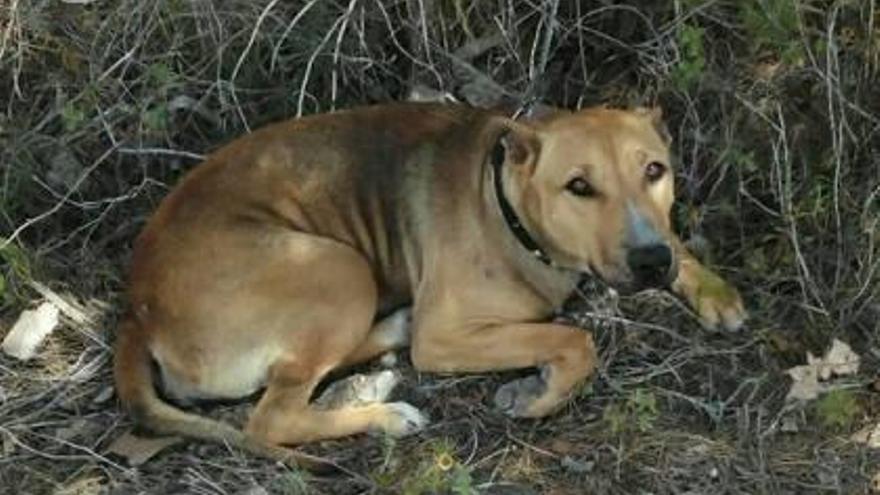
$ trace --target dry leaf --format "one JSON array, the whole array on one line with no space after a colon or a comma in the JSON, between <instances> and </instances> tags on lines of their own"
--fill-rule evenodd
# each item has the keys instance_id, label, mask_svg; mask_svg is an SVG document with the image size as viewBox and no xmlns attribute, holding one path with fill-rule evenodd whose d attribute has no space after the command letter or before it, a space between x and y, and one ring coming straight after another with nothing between
<instances>
[{"instance_id":1,"label":"dry leaf","mask_svg":"<svg viewBox=\"0 0 880 495\"><path fill-rule=\"evenodd\" d=\"M550 444L550 450L556 453L561 454L571 454L576 452L580 450L577 445L569 441L562 438L555 438Z\"/></svg>"},{"instance_id":2,"label":"dry leaf","mask_svg":"<svg viewBox=\"0 0 880 495\"><path fill-rule=\"evenodd\" d=\"M2 345L3 352L20 360L27 361L35 356L37 348L50 333L55 329L59 321L59 308L48 302L44 302L37 309L23 311L14 325L4 339Z\"/></svg>"},{"instance_id":3,"label":"dry leaf","mask_svg":"<svg viewBox=\"0 0 880 495\"><path fill-rule=\"evenodd\" d=\"M73 421L65 427L56 430L54 437L61 440L68 441L82 435L87 431L90 424L87 420L81 418Z\"/></svg>"},{"instance_id":4,"label":"dry leaf","mask_svg":"<svg viewBox=\"0 0 880 495\"><path fill-rule=\"evenodd\" d=\"M813 400L825 389L819 380L827 380L833 376L842 376L857 373L860 362L859 356L853 352L849 345L839 340L835 339L823 358L818 358L807 352L807 364L793 367L786 372L793 380L792 386L786 397L786 401L795 400Z\"/></svg>"},{"instance_id":5,"label":"dry leaf","mask_svg":"<svg viewBox=\"0 0 880 495\"><path fill-rule=\"evenodd\" d=\"M10 456L14 453L16 449L16 445L12 439L10 434L0 434L0 440L2 440L2 444L0 444L0 454L3 454L0 457L6 457Z\"/></svg>"},{"instance_id":6,"label":"dry leaf","mask_svg":"<svg viewBox=\"0 0 880 495\"><path fill-rule=\"evenodd\" d=\"M157 454L162 450L181 441L180 437L159 437L151 438L135 436L130 432L126 432L111 443L105 452L116 454L125 458L130 466L137 466L142 464Z\"/></svg>"},{"instance_id":7,"label":"dry leaf","mask_svg":"<svg viewBox=\"0 0 880 495\"><path fill-rule=\"evenodd\" d=\"M792 377L793 381L791 388L786 397L786 401L795 400L811 400L817 398L822 389L818 381L818 368L813 364L792 367L786 372ZM808 360L813 356L808 355Z\"/></svg>"},{"instance_id":8,"label":"dry leaf","mask_svg":"<svg viewBox=\"0 0 880 495\"><path fill-rule=\"evenodd\" d=\"M800 431L797 419L791 416L787 416L782 419L780 426L780 431L787 433L796 433Z\"/></svg>"},{"instance_id":9,"label":"dry leaf","mask_svg":"<svg viewBox=\"0 0 880 495\"><path fill-rule=\"evenodd\" d=\"M771 81L780 71L780 69L784 68L784 64L779 59L765 59L756 63L751 66L752 72L756 79L767 81Z\"/></svg>"},{"instance_id":10,"label":"dry leaf","mask_svg":"<svg viewBox=\"0 0 880 495\"><path fill-rule=\"evenodd\" d=\"M188 95L177 95L168 103L167 108L169 112L173 113L182 110L190 111L197 114L211 122L219 125L221 120L219 116L205 107L202 102Z\"/></svg>"},{"instance_id":11,"label":"dry leaf","mask_svg":"<svg viewBox=\"0 0 880 495\"><path fill-rule=\"evenodd\" d=\"M95 404L103 404L110 400L115 392L114 388L111 386L106 386L93 398L92 402Z\"/></svg>"},{"instance_id":12,"label":"dry leaf","mask_svg":"<svg viewBox=\"0 0 880 495\"><path fill-rule=\"evenodd\" d=\"M875 424L877 425L867 427L859 431L852 435L851 439L856 442L865 444L870 448L880 449L880 423Z\"/></svg>"},{"instance_id":13,"label":"dry leaf","mask_svg":"<svg viewBox=\"0 0 880 495\"><path fill-rule=\"evenodd\" d=\"M411 88L406 101L421 102L450 103L454 103L457 101L453 95L447 92L440 91L423 85L418 84Z\"/></svg>"},{"instance_id":14,"label":"dry leaf","mask_svg":"<svg viewBox=\"0 0 880 495\"><path fill-rule=\"evenodd\" d=\"M857 373L860 362L859 356L853 352L850 346L839 340L835 339L830 350L826 354L819 368L819 375L820 379L825 380L829 379L832 375L843 376Z\"/></svg>"},{"instance_id":15,"label":"dry leaf","mask_svg":"<svg viewBox=\"0 0 880 495\"><path fill-rule=\"evenodd\" d=\"M93 313L88 311L71 296L64 297L39 282L32 281L30 285L48 301L58 308L62 314L78 325L87 326L94 325L97 318Z\"/></svg>"},{"instance_id":16,"label":"dry leaf","mask_svg":"<svg viewBox=\"0 0 880 495\"><path fill-rule=\"evenodd\" d=\"M69 148L60 148L50 160L50 168L46 175L47 181L53 186L66 190L75 188L80 176L83 172L84 168L83 164L79 161L74 153Z\"/></svg>"},{"instance_id":17,"label":"dry leaf","mask_svg":"<svg viewBox=\"0 0 880 495\"><path fill-rule=\"evenodd\" d=\"M53 495L100 495L108 491L103 478L99 476L89 476L77 480L59 487L54 490Z\"/></svg>"}]
</instances>

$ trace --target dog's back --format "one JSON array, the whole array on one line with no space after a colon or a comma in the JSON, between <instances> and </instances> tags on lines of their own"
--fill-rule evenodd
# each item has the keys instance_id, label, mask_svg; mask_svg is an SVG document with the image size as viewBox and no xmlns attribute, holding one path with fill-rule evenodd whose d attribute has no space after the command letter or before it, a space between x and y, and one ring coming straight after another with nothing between
<instances>
[{"instance_id":1,"label":"dog's back","mask_svg":"<svg viewBox=\"0 0 880 495\"><path fill-rule=\"evenodd\" d=\"M458 132L464 134L486 117L486 113L461 107L426 104L400 104L378 107L368 107L288 121L268 126L217 150L187 176L164 200L136 242L131 272L135 290L148 277L156 277L162 267L177 264L167 257L191 257L193 262L203 259L206 252L195 247L212 241L204 236L210 230L247 229L259 240L261 231L272 226L315 234L334 239L351 246L366 256L381 274L401 273L398 264L403 262L399 240L405 237L401 231L413 222L406 217L411 207L405 201L427 199L421 190L435 178L434 166L453 167L437 157ZM176 246L187 246L185 252Z\"/></svg>"}]
</instances>

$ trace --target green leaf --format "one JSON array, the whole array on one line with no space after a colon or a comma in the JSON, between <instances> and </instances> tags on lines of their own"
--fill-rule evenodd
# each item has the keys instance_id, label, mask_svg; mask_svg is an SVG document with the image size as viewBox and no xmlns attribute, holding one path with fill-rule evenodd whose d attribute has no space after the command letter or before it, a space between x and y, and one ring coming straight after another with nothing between
<instances>
[{"instance_id":1,"label":"green leaf","mask_svg":"<svg viewBox=\"0 0 880 495\"><path fill-rule=\"evenodd\" d=\"M458 465L453 471L451 483L451 491L457 495L473 495L477 493L473 486L473 482L470 469L464 466Z\"/></svg>"},{"instance_id":2,"label":"green leaf","mask_svg":"<svg viewBox=\"0 0 880 495\"><path fill-rule=\"evenodd\" d=\"M177 76L176 74L167 64L159 62L150 65L147 69L147 75L148 79L152 85L159 88L163 88L168 85L174 82Z\"/></svg>"},{"instance_id":3,"label":"green leaf","mask_svg":"<svg viewBox=\"0 0 880 495\"><path fill-rule=\"evenodd\" d=\"M78 130L86 120L86 112L71 101L67 101L62 108L61 114L62 124L66 132L72 132Z\"/></svg>"},{"instance_id":4,"label":"green leaf","mask_svg":"<svg viewBox=\"0 0 880 495\"><path fill-rule=\"evenodd\" d=\"M168 127L168 120L169 114L167 106L163 104L157 105L147 110L143 115L142 120L143 124L147 130L155 132L160 131L165 131Z\"/></svg>"}]
</instances>

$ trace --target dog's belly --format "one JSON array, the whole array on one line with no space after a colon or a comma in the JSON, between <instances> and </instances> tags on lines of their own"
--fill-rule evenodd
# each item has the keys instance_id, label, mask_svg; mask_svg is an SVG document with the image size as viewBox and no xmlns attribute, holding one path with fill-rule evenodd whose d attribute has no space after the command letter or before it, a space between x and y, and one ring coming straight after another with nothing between
<instances>
[{"instance_id":1,"label":"dog's belly","mask_svg":"<svg viewBox=\"0 0 880 495\"><path fill-rule=\"evenodd\" d=\"M206 354L187 360L185 369L181 370L176 360L159 352L153 354L160 370L161 386L165 394L176 401L185 402L197 400L237 399L249 396L264 387L270 367L277 358L278 350L267 349L254 349L242 352L235 349L220 353Z\"/></svg>"}]
</instances>

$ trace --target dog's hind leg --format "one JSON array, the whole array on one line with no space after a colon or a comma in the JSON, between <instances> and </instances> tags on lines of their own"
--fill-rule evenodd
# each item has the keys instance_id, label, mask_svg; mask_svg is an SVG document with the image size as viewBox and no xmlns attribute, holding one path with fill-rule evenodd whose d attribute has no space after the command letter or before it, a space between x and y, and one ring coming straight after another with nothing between
<instances>
[{"instance_id":1,"label":"dog's hind leg","mask_svg":"<svg viewBox=\"0 0 880 495\"><path fill-rule=\"evenodd\" d=\"M291 251L297 255L280 261L266 269L267 277L275 282L270 292L279 298L272 308L273 314L267 315L276 327L289 328L287 332L276 333L284 350L271 364L266 381L266 389L247 424L247 432L257 439L274 444L299 444L316 440L336 438L372 430L383 431L396 436L412 433L424 426L426 421L416 408L406 403L376 403L326 410L311 404L310 399L317 384L331 371L344 365L352 356L363 352L364 346L375 349L377 341L385 347L399 346L406 321L405 314L376 327L372 326L378 298L373 272L365 258L350 247L327 239L298 235L291 238Z\"/></svg>"},{"instance_id":2,"label":"dog's hind leg","mask_svg":"<svg viewBox=\"0 0 880 495\"><path fill-rule=\"evenodd\" d=\"M319 440L337 438L368 431L381 431L393 436L400 436L416 432L425 426L427 420L416 408L404 402L368 404L342 407L338 409L324 410L309 403L309 398L319 379L312 379L304 383L298 383L286 374L296 373L297 365L280 362L273 371L269 386L252 415L247 427L248 433L259 439L272 444L294 445Z\"/></svg>"}]
</instances>

